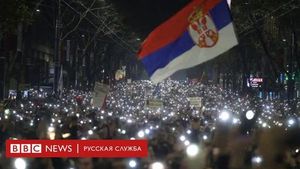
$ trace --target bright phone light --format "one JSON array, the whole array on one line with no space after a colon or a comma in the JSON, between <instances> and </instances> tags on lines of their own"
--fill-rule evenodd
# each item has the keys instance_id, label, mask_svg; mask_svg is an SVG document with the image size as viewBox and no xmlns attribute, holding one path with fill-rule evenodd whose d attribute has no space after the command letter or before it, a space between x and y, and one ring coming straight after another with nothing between
<instances>
[{"instance_id":1,"label":"bright phone light","mask_svg":"<svg viewBox=\"0 0 300 169\"><path fill-rule=\"evenodd\" d=\"M90 129L88 132L89 135L92 135L93 133L92 129L91 131Z\"/></svg>"},{"instance_id":2,"label":"bright phone light","mask_svg":"<svg viewBox=\"0 0 300 169\"><path fill-rule=\"evenodd\" d=\"M25 160L21 158L17 158L14 162L14 165L16 169L26 169L27 165Z\"/></svg>"},{"instance_id":3,"label":"bright phone light","mask_svg":"<svg viewBox=\"0 0 300 169\"><path fill-rule=\"evenodd\" d=\"M187 130L187 134L191 134L191 130Z\"/></svg>"},{"instance_id":4,"label":"bright phone light","mask_svg":"<svg viewBox=\"0 0 300 169\"><path fill-rule=\"evenodd\" d=\"M252 110L250 110L246 112L246 117L248 120L252 120L254 118L255 114Z\"/></svg>"},{"instance_id":5,"label":"bright phone light","mask_svg":"<svg viewBox=\"0 0 300 169\"><path fill-rule=\"evenodd\" d=\"M164 165L160 162L153 162L155 163L151 164L150 169L164 169Z\"/></svg>"},{"instance_id":6,"label":"bright phone light","mask_svg":"<svg viewBox=\"0 0 300 169\"><path fill-rule=\"evenodd\" d=\"M137 164L135 160L130 160L129 162L129 166L130 168L134 168L138 165Z\"/></svg>"},{"instance_id":7,"label":"bright phone light","mask_svg":"<svg viewBox=\"0 0 300 169\"><path fill-rule=\"evenodd\" d=\"M150 132L150 130L149 129L145 129L145 133L148 135Z\"/></svg>"},{"instance_id":8,"label":"bright phone light","mask_svg":"<svg viewBox=\"0 0 300 169\"><path fill-rule=\"evenodd\" d=\"M230 114L226 111L222 111L219 116L219 118L221 121L225 121L224 122L229 120L230 116Z\"/></svg>"},{"instance_id":9,"label":"bright phone light","mask_svg":"<svg viewBox=\"0 0 300 169\"><path fill-rule=\"evenodd\" d=\"M66 133L62 134L62 136L63 138L67 138L71 136L71 134L69 133Z\"/></svg>"},{"instance_id":10,"label":"bright phone light","mask_svg":"<svg viewBox=\"0 0 300 169\"><path fill-rule=\"evenodd\" d=\"M193 144L192 144L188 146L186 150L187 155L190 157L195 157L199 152L199 147L197 145Z\"/></svg>"},{"instance_id":11,"label":"bright phone light","mask_svg":"<svg viewBox=\"0 0 300 169\"><path fill-rule=\"evenodd\" d=\"M191 143L187 140L185 140L184 143L185 146L187 146Z\"/></svg>"},{"instance_id":12,"label":"bright phone light","mask_svg":"<svg viewBox=\"0 0 300 169\"><path fill-rule=\"evenodd\" d=\"M252 163L256 164L260 164L263 160L260 156L256 156L252 158Z\"/></svg>"},{"instance_id":13,"label":"bright phone light","mask_svg":"<svg viewBox=\"0 0 300 169\"><path fill-rule=\"evenodd\" d=\"M232 124L236 124L240 121L238 120L240 119L234 118L232 122L234 123Z\"/></svg>"},{"instance_id":14,"label":"bright phone light","mask_svg":"<svg viewBox=\"0 0 300 169\"><path fill-rule=\"evenodd\" d=\"M144 131L139 131L138 133L138 137L143 138L145 135Z\"/></svg>"},{"instance_id":15,"label":"bright phone light","mask_svg":"<svg viewBox=\"0 0 300 169\"><path fill-rule=\"evenodd\" d=\"M182 142L186 140L185 136L181 135L183 136L179 136L181 137L179 138Z\"/></svg>"},{"instance_id":16,"label":"bright phone light","mask_svg":"<svg viewBox=\"0 0 300 169\"><path fill-rule=\"evenodd\" d=\"M293 119L289 119L288 122L289 125L291 126L295 124L295 120Z\"/></svg>"},{"instance_id":17,"label":"bright phone light","mask_svg":"<svg viewBox=\"0 0 300 169\"><path fill-rule=\"evenodd\" d=\"M49 127L48 128L48 132L54 132L55 130L55 128L51 126Z\"/></svg>"},{"instance_id":18,"label":"bright phone light","mask_svg":"<svg viewBox=\"0 0 300 169\"><path fill-rule=\"evenodd\" d=\"M4 115L8 115L10 112L10 110L9 109L5 109L4 113L6 114Z\"/></svg>"}]
</instances>

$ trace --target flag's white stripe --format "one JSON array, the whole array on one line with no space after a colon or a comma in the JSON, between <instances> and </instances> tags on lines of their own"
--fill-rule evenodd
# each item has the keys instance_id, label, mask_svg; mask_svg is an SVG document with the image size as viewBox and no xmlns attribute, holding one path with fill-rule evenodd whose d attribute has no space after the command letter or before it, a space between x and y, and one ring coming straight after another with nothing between
<instances>
[{"instance_id":1,"label":"flag's white stripe","mask_svg":"<svg viewBox=\"0 0 300 169\"><path fill-rule=\"evenodd\" d=\"M231 23L219 31L219 40L215 47L209 48L200 48L197 46L195 46L189 50L179 56L173 60L167 65L163 68L157 69L153 74L150 79L155 83L157 83L172 75L174 73L179 70L189 68L197 65L212 59L228 50L234 46L238 44L234 31L232 23Z\"/></svg>"}]
</instances>

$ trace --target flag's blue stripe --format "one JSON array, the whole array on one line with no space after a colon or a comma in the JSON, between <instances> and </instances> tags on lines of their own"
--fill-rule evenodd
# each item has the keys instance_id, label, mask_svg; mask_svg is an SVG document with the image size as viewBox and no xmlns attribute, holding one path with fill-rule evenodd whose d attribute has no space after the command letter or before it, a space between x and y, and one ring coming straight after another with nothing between
<instances>
[{"instance_id":1,"label":"flag's blue stripe","mask_svg":"<svg viewBox=\"0 0 300 169\"><path fill-rule=\"evenodd\" d=\"M224 27L228 25L232 21L229 8L226 0L220 0L222 1L209 11L209 12L212 18L217 30L221 30Z\"/></svg>"},{"instance_id":2,"label":"flag's blue stripe","mask_svg":"<svg viewBox=\"0 0 300 169\"><path fill-rule=\"evenodd\" d=\"M142 61L150 77L153 74L157 69L165 67L167 64L177 57L184 53L190 49L195 45L193 41L190 36L189 32L185 31L181 37L180 37L175 41L171 43L151 54L142 59Z\"/></svg>"}]
</instances>

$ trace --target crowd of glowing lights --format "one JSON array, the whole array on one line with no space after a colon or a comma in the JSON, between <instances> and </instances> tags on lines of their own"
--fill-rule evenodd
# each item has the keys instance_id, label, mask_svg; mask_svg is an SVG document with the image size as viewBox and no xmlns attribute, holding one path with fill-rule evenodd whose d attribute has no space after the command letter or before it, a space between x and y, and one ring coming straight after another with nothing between
<instances>
[{"instance_id":1,"label":"crowd of glowing lights","mask_svg":"<svg viewBox=\"0 0 300 169\"><path fill-rule=\"evenodd\" d=\"M199 136L201 141L209 141L211 137L211 133L215 130L218 123L222 123L233 127L242 125L242 119L251 120L255 120L255 124L252 129L258 128L267 129L275 126L287 129L298 126L300 121L297 114L300 109L300 102L294 100L292 104L284 100L267 100L250 97L246 95L241 95L234 91L224 90L214 85L206 85L184 81L176 81L168 80L159 84L154 84L149 81L143 81L121 82L111 85L104 108L94 107L91 103L92 91L65 90L60 100L49 97L45 91L39 91L31 90L31 96L9 106L4 111L0 117L1 122L8 121L16 126L22 126L22 130L13 130L10 134L10 139L25 139L30 138L26 133L42 128L39 126L45 125L47 139L55 139L57 131L60 131L63 138L68 138L71 134L64 129L70 117L77 117L78 133L79 139L101 139L101 132L100 127L106 122L115 118L119 118L119 124L115 138L122 139L146 139L150 140L159 133L164 133L178 139L174 142L181 146L185 151L187 157L195 157L201 151L199 145L191 142L190 137L192 130L190 124L192 118L200 118L199 124L201 131ZM195 107L189 103L189 97L201 97L201 107ZM148 100L157 100L162 102L164 106L156 108L150 107L146 104ZM163 169L165 164L161 161L152 160L150 167L154 169ZM136 168L139 164L138 160L132 159L128 161L129 168ZM22 166L26 168L26 163L19 158L14 161L17 166ZM253 162L260 163L262 159L259 157L255 157ZM46 115L50 121L43 121Z\"/></svg>"}]
</instances>

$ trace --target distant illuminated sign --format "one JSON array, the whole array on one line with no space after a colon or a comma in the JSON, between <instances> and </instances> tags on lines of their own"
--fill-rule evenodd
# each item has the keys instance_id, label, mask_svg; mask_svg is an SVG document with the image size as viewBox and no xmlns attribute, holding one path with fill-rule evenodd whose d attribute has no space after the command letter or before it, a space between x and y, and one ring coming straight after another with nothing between
<instances>
[{"instance_id":1,"label":"distant illuminated sign","mask_svg":"<svg viewBox=\"0 0 300 169\"><path fill-rule=\"evenodd\" d=\"M263 82L263 78L248 78L247 81L247 85L248 87L252 87L256 88L257 87L261 87L261 86Z\"/></svg>"}]
</instances>

